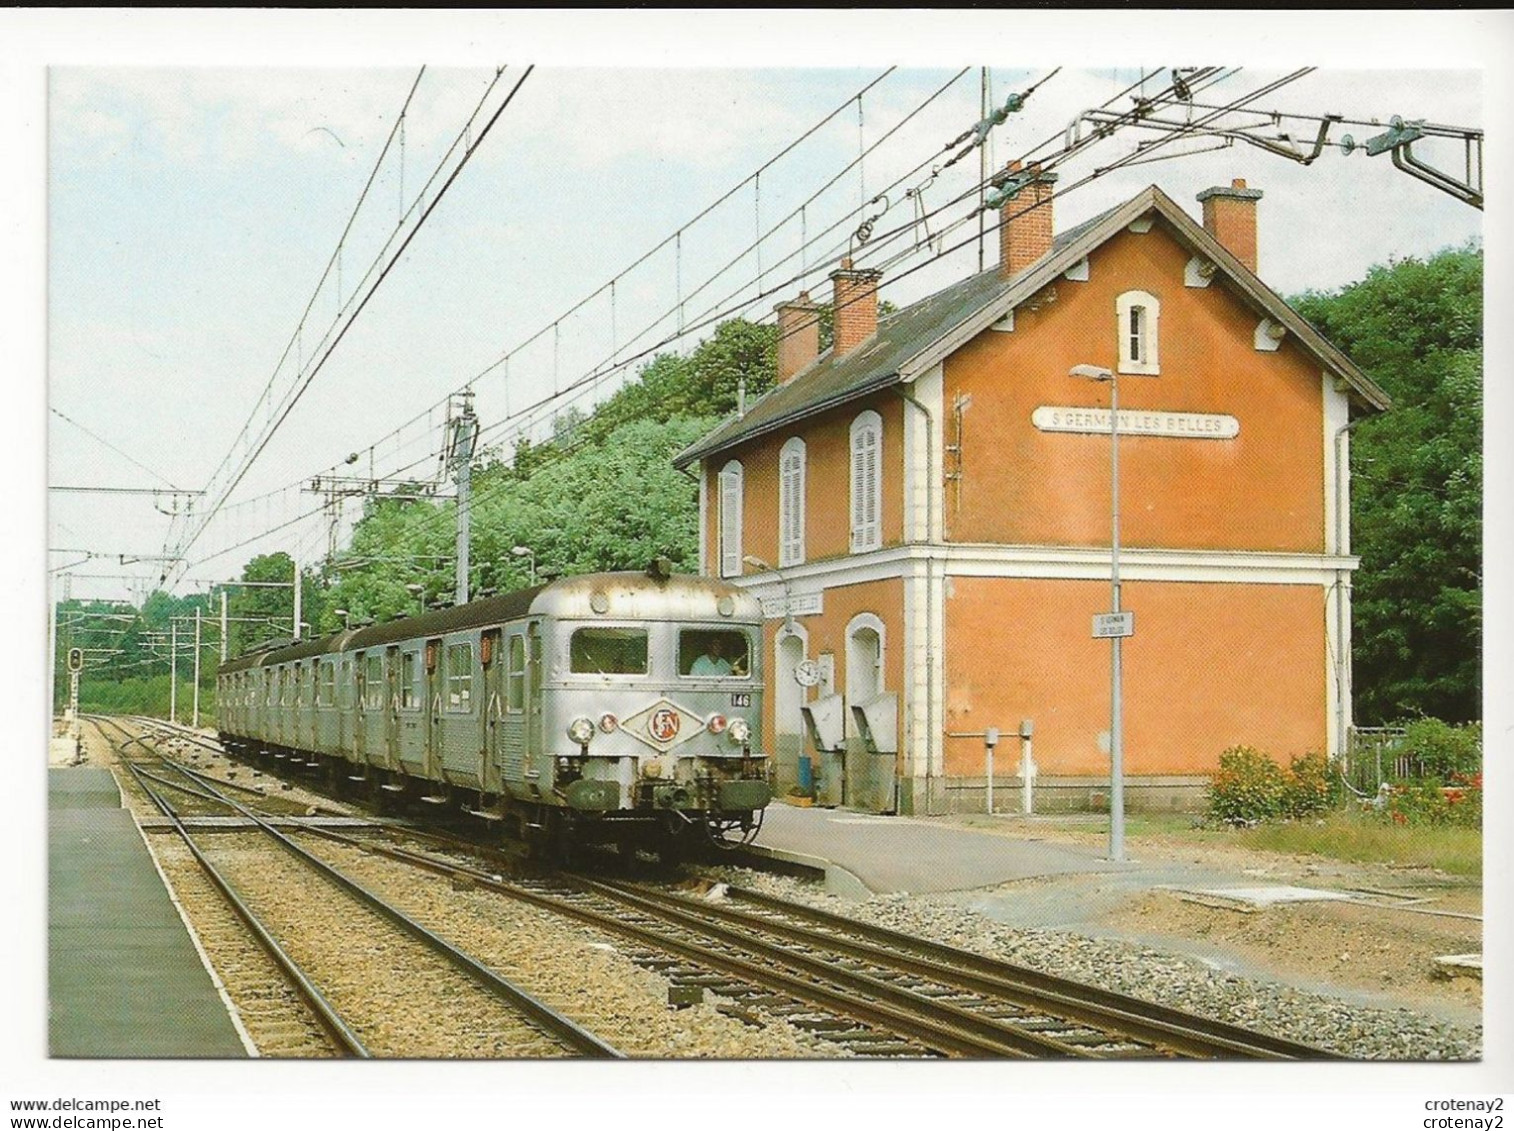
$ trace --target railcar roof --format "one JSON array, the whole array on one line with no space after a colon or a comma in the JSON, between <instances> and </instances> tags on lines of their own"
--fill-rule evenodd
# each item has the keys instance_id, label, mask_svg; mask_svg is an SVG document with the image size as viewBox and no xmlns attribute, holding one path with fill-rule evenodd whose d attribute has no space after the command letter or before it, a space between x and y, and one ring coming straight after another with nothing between
<instances>
[{"instance_id":1,"label":"railcar roof","mask_svg":"<svg viewBox=\"0 0 1514 1131\"><path fill-rule=\"evenodd\" d=\"M473 628L496 625L532 614L563 615L575 599L598 587L621 591L662 590L673 584L683 591L698 591L709 597L729 594L756 616L756 599L748 592L718 579L685 575L661 579L637 570L574 576L445 609L400 618L305 641L266 647L229 660L219 667L220 674L258 668L329 654L354 651Z\"/></svg>"}]
</instances>

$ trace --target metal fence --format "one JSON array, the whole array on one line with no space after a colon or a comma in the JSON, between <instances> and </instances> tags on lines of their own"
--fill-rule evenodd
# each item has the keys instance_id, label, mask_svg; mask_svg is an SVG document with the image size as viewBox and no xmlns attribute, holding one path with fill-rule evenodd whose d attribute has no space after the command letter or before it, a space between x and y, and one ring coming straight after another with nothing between
<instances>
[{"instance_id":1,"label":"metal fence","mask_svg":"<svg viewBox=\"0 0 1514 1131\"><path fill-rule=\"evenodd\" d=\"M1423 771L1419 759L1403 751L1402 746L1407 732L1401 727L1353 727L1350 731L1346 753L1341 762L1342 777L1349 787L1360 794L1375 795L1383 783L1421 776Z\"/></svg>"}]
</instances>

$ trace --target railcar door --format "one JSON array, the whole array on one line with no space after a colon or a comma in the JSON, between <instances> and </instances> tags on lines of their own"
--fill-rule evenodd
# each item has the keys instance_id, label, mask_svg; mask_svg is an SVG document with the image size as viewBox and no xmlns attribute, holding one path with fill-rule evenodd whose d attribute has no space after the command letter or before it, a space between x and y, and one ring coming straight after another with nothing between
<instances>
[{"instance_id":1,"label":"railcar door","mask_svg":"<svg viewBox=\"0 0 1514 1131\"><path fill-rule=\"evenodd\" d=\"M369 743L367 722L370 696L368 657L374 653L355 653L353 661L352 748L352 757L355 762L366 763Z\"/></svg>"},{"instance_id":2,"label":"railcar door","mask_svg":"<svg viewBox=\"0 0 1514 1131\"><path fill-rule=\"evenodd\" d=\"M478 689L482 672L477 653L481 646L475 638L466 635L447 639L443 647L443 687L440 746L440 776L455 784L477 785L480 754L480 695Z\"/></svg>"},{"instance_id":3,"label":"railcar door","mask_svg":"<svg viewBox=\"0 0 1514 1131\"><path fill-rule=\"evenodd\" d=\"M405 670L399 647L391 646L386 649L387 662L384 674L383 724L384 729L382 765L388 769L396 769L400 767L402 735L401 716L403 690L402 685Z\"/></svg>"},{"instance_id":4,"label":"railcar door","mask_svg":"<svg viewBox=\"0 0 1514 1131\"><path fill-rule=\"evenodd\" d=\"M516 624L509 627L505 636L503 659L494 663L499 685L497 712L491 712L491 775L505 788L518 792L523 784L525 734L527 670L527 638L525 624Z\"/></svg>"},{"instance_id":5,"label":"railcar door","mask_svg":"<svg viewBox=\"0 0 1514 1131\"><path fill-rule=\"evenodd\" d=\"M353 760L356 756L356 737L358 717L355 706L356 698L354 680L354 662L352 656L346 656L338 660L336 698L337 730L335 755L345 760Z\"/></svg>"},{"instance_id":6,"label":"railcar door","mask_svg":"<svg viewBox=\"0 0 1514 1131\"><path fill-rule=\"evenodd\" d=\"M438 781L442 779L443 753L442 749L443 735L442 711L446 690L442 659L443 643L440 638L427 640L424 651L424 745L423 776L429 780Z\"/></svg>"},{"instance_id":7,"label":"railcar door","mask_svg":"<svg viewBox=\"0 0 1514 1131\"><path fill-rule=\"evenodd\" d=\"M479 725L477 742L478 756L477 772L480 790L498 793L499 783L494 748L498 727L503 689L501 683L500 672L504 665L502 661L503 635L500 629L484 631L480 638L479 659L481 670L481 700L478 716Z\"/></svg>"},{"instance_id":8,"label":"railcar door","mask_svg":"<svg viewBox=\"0 0 1514 1131\"><path fill-rule=\"evenodd\" d=\"M527 770L543 768L538 764L544 753L542 685L543 681L543 652L540 621L530 621L527 628L527 662L525 687L526 719L523 761ZM547 780L549 784L551 779L549 773Z\"/></svg>"},{"instance_id":9,"label":"railcar door","mask_svg":"<svg viewBox=\"0 0 1514 1131\"><path fill-rule=\"evenodd\" d=\"M424 649L408 648L399 653L400 676L398 680L397 731L396 751L401 769L407 774L423 775L425 771L428 706L428 684Z\"/></svg>"}]
</instances>

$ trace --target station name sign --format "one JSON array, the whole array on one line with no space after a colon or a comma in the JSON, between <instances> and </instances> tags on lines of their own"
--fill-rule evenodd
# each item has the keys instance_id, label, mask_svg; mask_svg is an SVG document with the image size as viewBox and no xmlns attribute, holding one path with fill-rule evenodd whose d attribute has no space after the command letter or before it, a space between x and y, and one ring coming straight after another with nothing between
<instances>
[{"instance_id":1,"label":"station name sign","mask_svg":"<svg viewBox=\"0 0 1514 1131\"><path fill-rule=\"evenodd\" d=\"M786 599L777 597L761 599L763 618L770 619L788 616L799 616L818 615L823 613L823 593L792 595Z\"/></svg>"},{"instance_id":2,"label":"station name sign","mask_svg":"<svg viewBox=\"0 0 1514 1131\"><path fill-rule=\"evenodd\" d=\"M1238 419L1229 415L1122 409L1119 413L1118 432L1123 435L1138 435L1200 439L1232 439L1238 435L1240 428ZM1033 411L1032 422L1037 429L1046 432L1097 433L1108 434L1111 430L1110 410L1106 409L1059 406L1040 406Z\"/></svg>"}]
</instances>

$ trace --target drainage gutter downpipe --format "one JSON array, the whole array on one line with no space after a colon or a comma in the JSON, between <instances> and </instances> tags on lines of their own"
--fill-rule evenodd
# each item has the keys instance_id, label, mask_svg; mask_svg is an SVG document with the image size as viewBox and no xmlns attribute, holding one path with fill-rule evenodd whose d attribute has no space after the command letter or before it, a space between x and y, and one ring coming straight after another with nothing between
<instances>
[{"instance_id":1,"label":"drainage gutter downpipe","mask_svg":"<svg viewBox=\"0 0 1514 1131\"><path fill-rule=\"evenodd\" d=\"M940 738L936 718L936 649L934 553L937 544L935 540L935 426L933 414L925 405L911 396L903 385L893 385L903 402L923 414L926 425L926 529L925 533L926 645L926 667L928 679L926 699L926 813L929 814L933 798L935 747ZM895 779L895 812L898 812L899 780Z\"/></svg>"}]
</instances>

